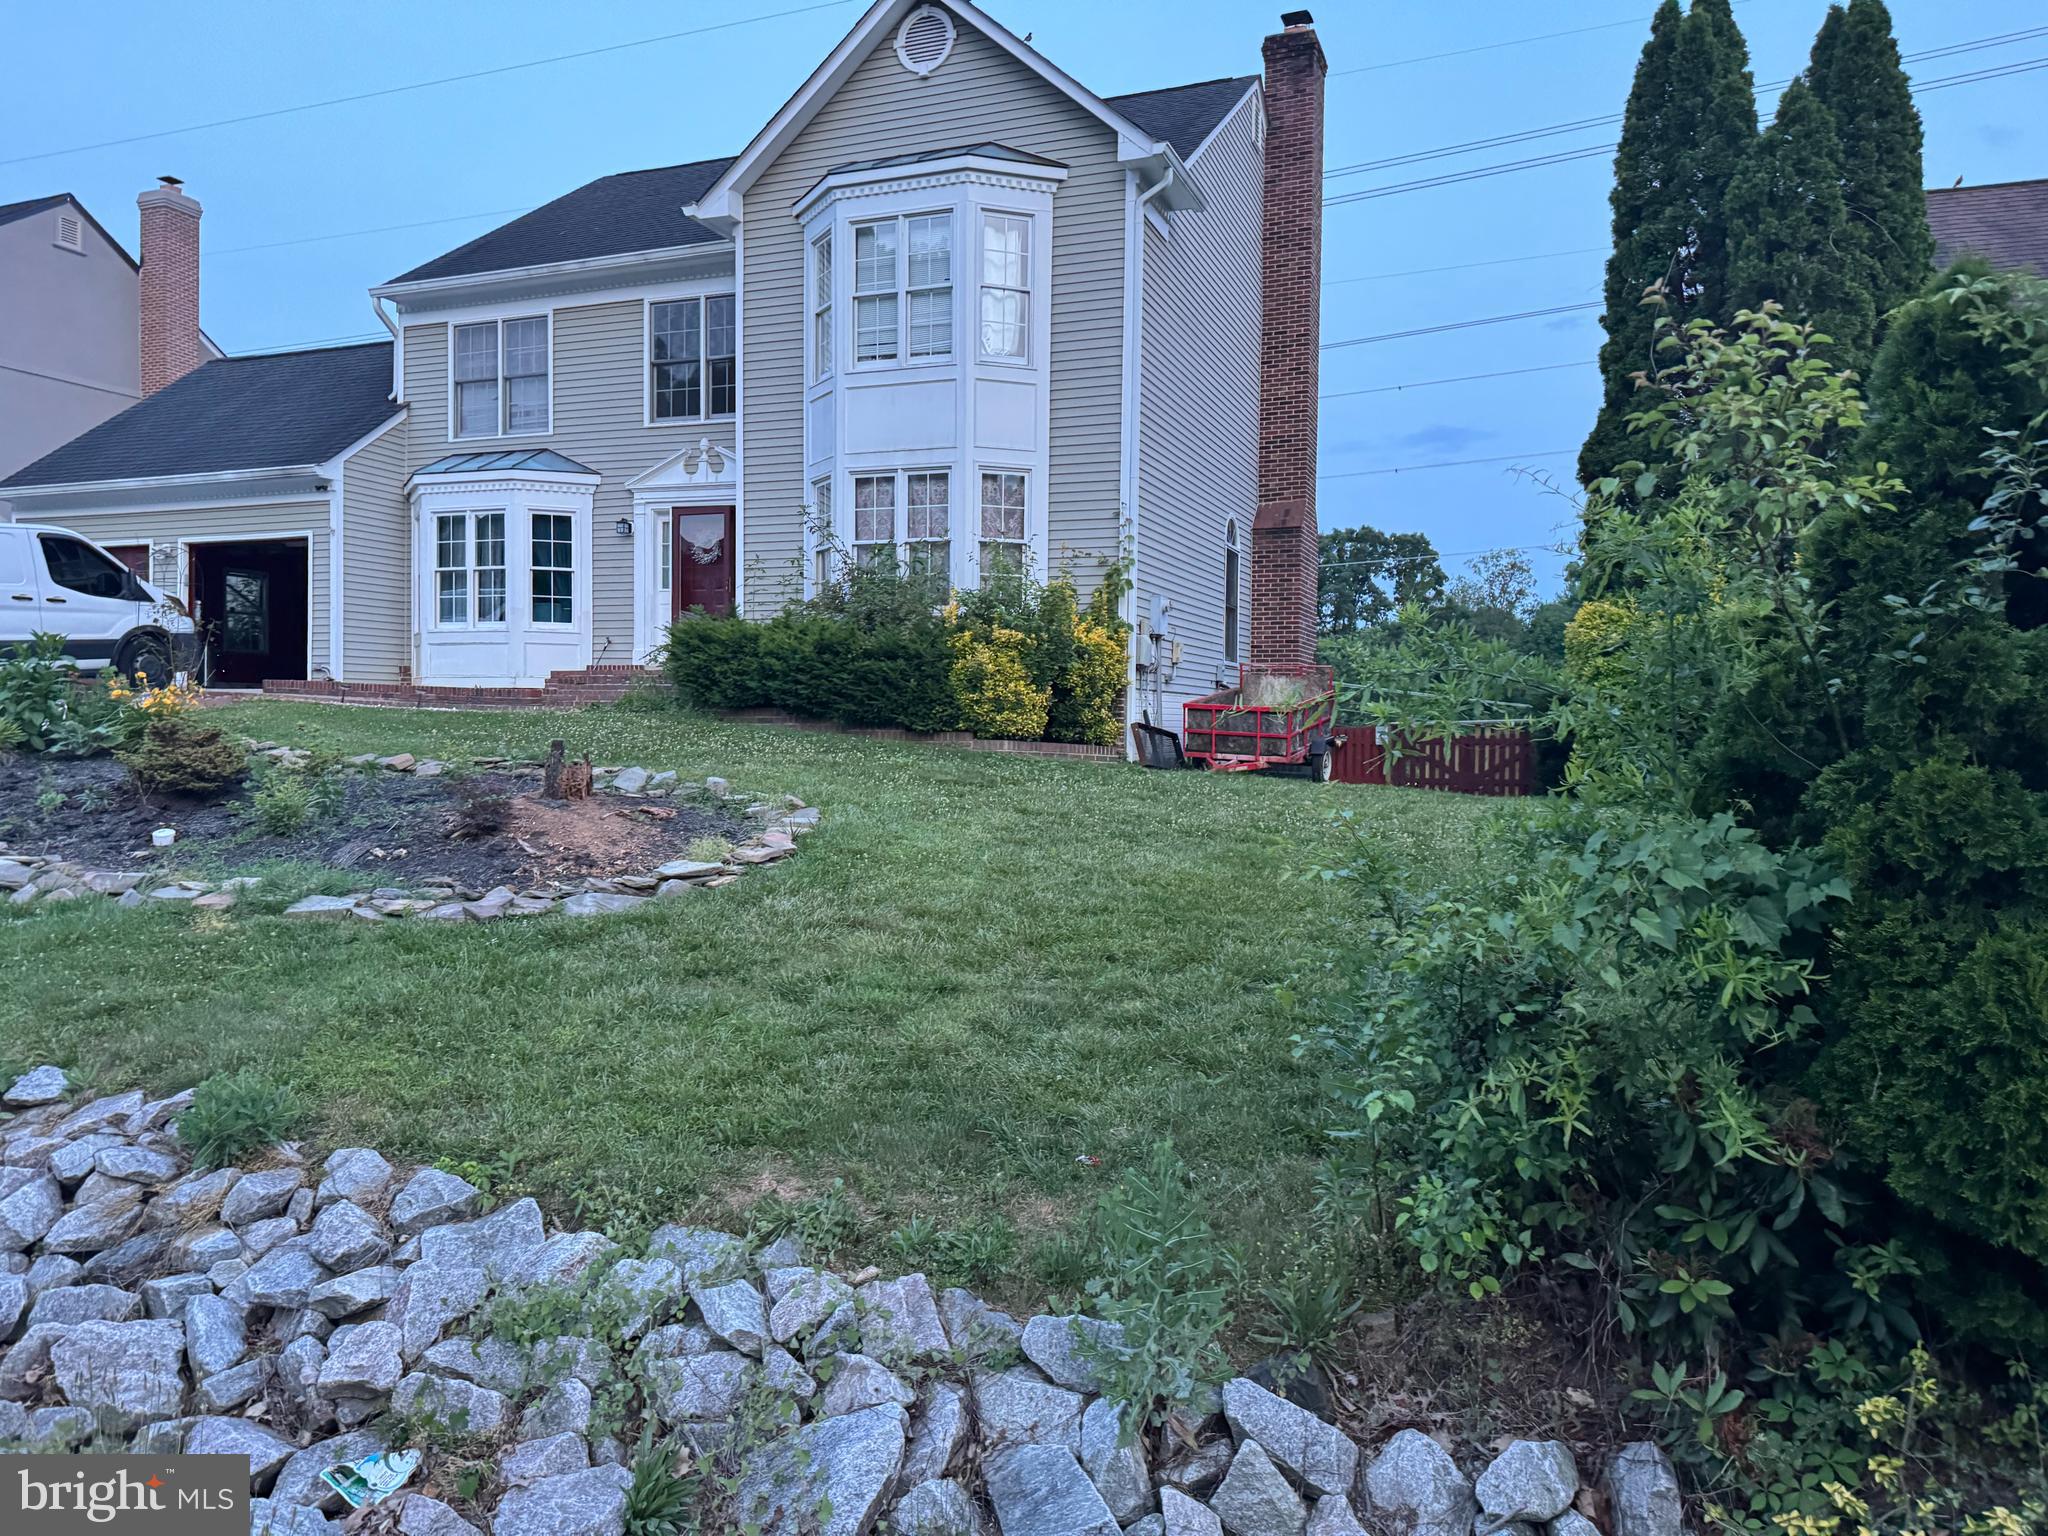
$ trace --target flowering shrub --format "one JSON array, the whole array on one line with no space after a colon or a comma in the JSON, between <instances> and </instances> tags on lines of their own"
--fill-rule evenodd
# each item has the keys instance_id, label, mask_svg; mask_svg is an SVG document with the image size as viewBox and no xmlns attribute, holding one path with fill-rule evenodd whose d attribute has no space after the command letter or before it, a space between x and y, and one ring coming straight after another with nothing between
<instances>
[{"instance_id":1,"label":"flowering shrub","mask_svg":"<svg viewBox=\"0 0 2048 1536\"><path fill-rule=\"evenodd\" d=\"M1126 682L1126 647L1123 637L1089 618L1077 620L1073 661L1064 677L1056 684L1048 734L1051 740L1104 745L1116 745L1121 735L1118 701Z\"/></svg>"},{"instance_id":2,"label":"flowering shrub","mask_svg":"<svg viewBox=\"0 0 2048 1536\"><path fill-rule=\"evenodd\" d=\"M997 625L984 632L968 628L955 629L949 642L955 658L951 678L964 726L978 735L1027 740L1044 738L1052 689L1034 684L1028 664L1032 643L1021 631Z\"/></svg>"}]
</instances>

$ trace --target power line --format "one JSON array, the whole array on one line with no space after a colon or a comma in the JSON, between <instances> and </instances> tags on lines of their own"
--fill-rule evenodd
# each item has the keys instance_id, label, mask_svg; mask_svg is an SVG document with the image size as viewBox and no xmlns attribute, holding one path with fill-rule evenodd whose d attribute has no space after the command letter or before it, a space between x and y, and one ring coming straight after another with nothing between
<instances>
[{"instance_id":1,"label":"power line","mask_svg":"<svg viewBox=\"0 0 2048 1536\"><path fill-rule=\"evenodd\" d=\"M298 113L389 97L446 85L494 77L560 63L602 56L758 23L788 18L851 4L853 0L819 0L815 3L761 15L738 18L659 35L316 101L58 149L0 159L0 166L14 165L287 116Z\"/></svg>"},{"instance_id":2,"label":"power line","mask_svg":"<svg viewBox=\"0 0 2048 1536\"><path fill-rule=\"evenodd\" d=\"M1444 323L1323 343L1320 350L1329 351L1462 329L1486 326L1603 307L1603 299L1499 315Z\"/></svg>"},{"instance_id":3,"label":"power line","mask_svg":"<svg viewBox=\"0 0 2048 1536\"><path fill-rule=\"evenodd\" d=\"M388 332L377 332L321 338L249 349L228 354L230 357L241 358L311 349L326 346L340 346L388 339Z\"/></svg>"},{"instance_id":4,"label":"power line","mask_svg":"<svg viewBox=\"0 0 2048 1536\"><path fill-rule=\"evenodd\" d=\"M1413 465L1320 474L1318 480L1331 480L1382 476L1458 467L1515 462L1532 459L1576 455L1579 450L1573 448L1450 461L1440 461Z\"/></svg>"},{"instance_id":5,"label":"power line","mask_svg":"<svg viewBox=\"0 0 2048 1536\"><path fill-rule=\"evenodd\" d=\"M441 218L304 237L286 240L217 249L209 247L202 251L202 257L214 257L268 250L374 234L423 228L484 218L524 214L533 210L529 207L520 207L449 216Z\"/></svg>"},{"instance_id":6,"label":"power line","mask_svg":"<svg viewBox=\"0 0 2048 1536\"><path fill-rule=\"evenodd\" d=\"M1418 269L1412 269L1325 280L1323 286L1330 287L1506 265L1600 253L1609 249L1603 246L1548 253L1539 253Z\"/></svg>"},{"instance_id":7,"label":"power line","mask_svg":"<svg viewBox=\"0 0 2048 1536\"><path fill-rule=\"evenodd\" d=\"M1529 44L1631 26L1641 26L1652 18L1636 16L1626 19L1459 49L1359 66L1330 72L1332 77L1364 73L1521 46Z\"/></svg>"},{"instance_id":8,"label":"power line","mask_svg":"<svg viewBox=\"0 0 2048 1536\"><path fill-rule=\"evenodd\" d=\"M1535 366L1444 378L1413 381L1397 384L1328 393L1319 396L1319 402L1465 382L1597 366L1596 359L1586 359L1577 361Z\"/></svg>"}]
</instances>

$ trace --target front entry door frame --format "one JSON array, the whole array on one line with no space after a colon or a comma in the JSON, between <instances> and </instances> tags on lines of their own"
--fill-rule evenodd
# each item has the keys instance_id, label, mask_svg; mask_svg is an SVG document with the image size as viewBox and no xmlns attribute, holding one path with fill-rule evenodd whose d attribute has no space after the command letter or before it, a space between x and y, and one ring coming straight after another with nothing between
<instances>
[{"instance_id":1,"label":"front entry door frame","mask_svg":"<svg viewBox=\"0 0 2048 1536\"><path fill-rule=\"evenodd\" d=\"M737 571L734 550L736 508L681 505L667 510L671 542L671 564L670 619L679 618L698 605L716 617L732 613L737 599ZM720 518L722 559L718 563L723 572L722 590L709 593L713 601L702 601L707 593L689 590L697 584L687 581L684 573L697 565L689 553L690 541L685 538L684 529L687 520L709 517Z\"/></svg>"},{"instance_id":2,"label":"front entry door frame","mask_svg":"<svg viewBox=\"0 0 2048 1536\"><path fill-rule=\"evenodd\" d=\"M738 509L743 505L740 458L732 448L705 437L667 457L626 484L631 495L634 574L634 660L643 665L654 665L676 613L681 584L676 578L677 539L675 519L706 512L724 513L728 519L727 547L731 550L731 612L745 613L748 600L747 529Z\"/></svg>"}]
</instances>

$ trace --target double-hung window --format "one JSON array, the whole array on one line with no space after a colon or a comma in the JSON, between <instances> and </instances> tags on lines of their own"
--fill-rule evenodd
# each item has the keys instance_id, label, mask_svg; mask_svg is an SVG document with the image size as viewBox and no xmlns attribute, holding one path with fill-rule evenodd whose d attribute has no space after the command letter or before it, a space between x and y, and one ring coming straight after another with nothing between
<instances>
[{"instance_id":1,"label":"double-hung window","mask_svg":"<svg viewBox=\"0 0 2048 1536\"><path fill-rule=\"evenodd\" d=\"M1028 358L1032 256L1032 220L1021 216L991 213L983 215L980 297L980 349L982 357L1020 363Z\"/></svg>"},{"instance_id":2,"label":"double-hung window","mask_svg":"<svg viewBox=\"0 0 2048 1536\"><path fill-rule=\"evenodd\" d=\"M829 229L812 243L813 290L812 297L812 378L815 383L830 377L833 371L833 242Z\"/></svg>"},{"instance_id":3,"label":"double-hung window","mask_svg":"<svg viewBox=\"0 0 2048 1536\"><path fill-rule=\"evenodd\" d=\"M889 474L855 476L853 483L854 497L853 549L857 565L868 568L894 563L896 476Z\"/></svg>"},{"instance_id":4,"label":"double-hung window","mask_svg":"<svg viewBox=\"0 0 2048 1536\"><path fill-rule=\"evenodd\" d=\"M453 326L452 357L454 436L461 437L538 434L550 431L549 318L536 316Z\"/></svg>"},{"instance_id":5,"label":"double-hung window","mask_svg":"<svg viewBox=\"0 0 2048 1536\"><path fill-rule=\"evenodd\" d=\"M658 302L649 305L650 416L654 421L698 420L735 414L737 399L736 360L737 325L734 295L713 296Z\"/></svg>"},{"instance_id":6,"label":"double-hung window","mask_svg":"<svg viewBox=\"0 0 2048 1536\"><path fill-rule=\"evenodd\" d=\"M816 590L822 591L831 584L833 528L832 515L832 482L829 477L813 482L811 534L814 550L814 578Z\"/></svg>"},{"instance_id":7,"label":"double-hung window","mask_svg":"<svg viewBox=\"0 0 2048 1536\"><path fill-rule=\"evenodd\" d=\"M504 512L455 513L438 514L435 519L435 590L437 627L499 626L506 622L506 573L505 518Z\"/></svg>"},{"instance_id":8,"label":"double-hung window","mask_svg":"<svg viewBox=\"0 0 2048 1536\"><path fill-rule=\"evenodd\" d=\"M952 215L939 213L888 219L854 225L854 356L857 363L942 360L953 355Z\"/></svg>"},{"instance_id":9,"label":"double-hung window","mask_svg":"<svg viewBox=\"0 0 2048 1536\"><path fill-rule=\"evenodd\" d=\"M943 578L950 574L950 478L945 471L912 471L905 475L907 567L913 574Z\"/></svg>"},{"instance_id":10,"label":"double-hung window","mask_svg":"<svg viewBox=\"0 0 2048 1536\"><path fill-rule=\"evenodd\" d=\"M1021 576L1025 567L1026 509L1026 476L1021 472L985 471L980 476L980 562L982 583Z\"/></svg>"},{"instance_id":11,"label":"double-hung window","mask_svg":"<svg viewBox=\"0 0 2048 1536\"><path fill-rule=\"evenodd\" d=\"M573 623L574 519L570 514L535 512L531 524L531 576L532 620L534 624L568 625Z\"/></svg>"}]
</instances>

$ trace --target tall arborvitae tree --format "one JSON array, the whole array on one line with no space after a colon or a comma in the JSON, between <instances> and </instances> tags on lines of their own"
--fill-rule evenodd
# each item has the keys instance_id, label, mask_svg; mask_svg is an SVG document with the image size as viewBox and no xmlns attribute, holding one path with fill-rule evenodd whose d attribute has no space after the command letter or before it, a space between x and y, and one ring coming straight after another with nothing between
<instances>
[{"instance_id":1,"label":"tall arborvitae tree","mask_svg":"<svg viewBox=\"0 0 2048 1536\"><path fill-rule=\"evenodd\" d=\"M1922 292L1932 272L1935 245L1926 215L1922 157L1922 126L1898 52L1885 0L1849 0L1848 6L1831 8L1815 41L1808 76L1815 94L1833 113L1842 162L1843 194L1850 220L1849 238L1869 281L1880 334L1884 315Z\"/></svg>"},{"instance_id":2,"label":"tall arborvitae tree","mask_svg":"<svg viewBox=\"0 0 2048 1536\"><path fill-rule=\"evenodd\" d=\"M1723 208L1727 188L1756 134L1753 86L1744 42L1726 0L1697 0L1683 17L1675 0L1664 0L1652 23L1627 105L1611 200L1614 239L1605 284L1602 409L1579 456L1582 482L1608 475L1622 462L1650 457L1648 449L1629 432L1624 418L1638 407L1633 376L1659 366L1652 350L1653 324L1660 313L1682 320L1726 317L1727 229ZM1644 305L1645 291L1660 285L1664 307Z\"/></svg>"},{"instance_id":3,"label":"tall arborvitae tree","mask_svg":"<svg viewBox=\"0 0 2048 1536\"><path fill-rule=\"evenodd\" d=\"M1774 299L1793 321L1810 322L1831 340L1825 355L1844 366L1863 368L1871 342L1875 312L1861 244L1851 239L1841 186L1840 155L1832 115L1803 80L1794 80L1782 96L1774 123L1757 141L1730 185L1725 206L1729 235L1728 300L1734 309L1755 309Z\"/></svg>"}]
</instances>

